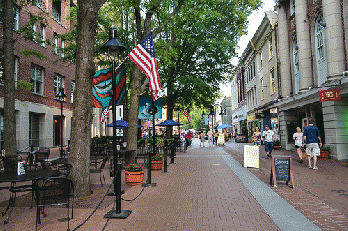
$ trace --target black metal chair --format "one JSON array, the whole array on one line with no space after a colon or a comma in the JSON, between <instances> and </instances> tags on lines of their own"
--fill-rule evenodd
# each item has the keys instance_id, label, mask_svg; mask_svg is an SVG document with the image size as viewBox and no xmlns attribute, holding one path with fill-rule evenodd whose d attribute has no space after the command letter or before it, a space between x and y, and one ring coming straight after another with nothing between
<instances>
[{"instance_id":1,"label":"black metal chair","mask_svg":"<svg viewBox=\"0 0 348 231\"><path fill-rule=\"evenodd\" d=\"M106 183L105 177L103 171L103 170L105 167L107 160L108 162L109 157L107 156L105 156L104 159L103 159L99 169L100 179L100 181L103 188L102 177L102 175L105 183Z\"/></svg>"},{"instance_id":2,"label":"black metal chair","mask_svg":"<svg viewBox=\"0 0 348 231\"><path fill-rule=\"evenodd\" d=\"M73 219L73 214L74 192L74 188L73 184L71 180L66 178L57 177L55 178L49 178L47 179L41 178L34 180L32 186L34 191L35 199L37 207L36 220L36 231L38 224L41 224L40 214L41 212L45 218L46 216L44 208L51 205L63 205L67 206L68 214L68 230L70 230L70 222L69 224L70 216L69 209L70 201L70 197L72 197L72 212L71 219Z\"/></svg>"}]
</instances>

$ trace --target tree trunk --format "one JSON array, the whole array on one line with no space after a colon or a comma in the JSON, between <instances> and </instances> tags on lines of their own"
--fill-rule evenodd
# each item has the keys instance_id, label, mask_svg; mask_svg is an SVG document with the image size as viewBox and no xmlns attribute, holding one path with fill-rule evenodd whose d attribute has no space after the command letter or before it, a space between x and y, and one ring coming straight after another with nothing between
<instances>
[{"instance_id":1,"label":"tree trunk","mask_svg":"<svg viewBox=\"0 0 348 231\"><path fill-rule=\"evenodd\" d=\"M71 135L71 153L70 162L73 167L71 174L75 189L75 196L80 197L90 195L91 191L90 174L89 170L90 164L91 127L92 121L92 80L95 72L94 57L94 46L96 33L98 13L100 6L107 0L101 0L97 1L93 0L78 1L77 30L77 38L76 42L77 46L76 57L76 88L74 93L73 112Z\"/></svg>"},{"instance_id":2,"label":"tree trunk","mask_svg":"<svg viewBox=\"0 0 348 231\"><path fill-rule=\"evenodd\" d=\"M141 83L141 71L135 64L134 66L134 70L132 78L129 104L128 113L128 121L129 123L128 127L127 140L127 149L130 150L137 150L137 131L138 131L137 127L138 121L139 101L139 97L141 93L140 89ZM129 161L134 164L136 152L133 152L131 157Z\"/></svg>"},{"instance_id":3,"label":"tree trunk","mask_svg":"<svg viewBox=\"0 0 348 231\"><path fill-rule=\"evenodd\" d=\"M4 80L4 148L6 152L6 156L11 157L16 157L16 127L15 104L15 91L14 68L14 56L13 23L13 4L12 0L3 1L3 7L4 11L3 20L3 36L4 42L3 46L4 56L4 74L3 72ZM16 172L17 166L17 161L12 161L14 162L10 162L12 166L9 168Z\"/></svg>"}]
</instances>

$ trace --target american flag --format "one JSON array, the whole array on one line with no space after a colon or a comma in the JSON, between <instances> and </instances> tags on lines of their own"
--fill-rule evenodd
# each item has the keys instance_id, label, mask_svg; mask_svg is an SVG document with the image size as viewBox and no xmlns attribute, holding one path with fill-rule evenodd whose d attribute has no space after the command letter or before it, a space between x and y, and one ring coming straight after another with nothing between
<instances>
[{"instance_id":1,"label":"american flag","mask_svg":"<svg viewBox=\"0 0 348 231\"><path fill-rule=\"evenodd\" d=\"M155 57L155 51L153 41L153 35L151 31L146 37L143 41L132 50L128 56L146 75L149 79L149 85L151 94L154 101L156 101L159 97L159 91L161 90L160 79L158 73L157 67L157 63Z\"/></svg>"},{"instance_id":2,"label":"american flag","mask_svg":"<svg viewBox=\"0 0 348 231\"><path fill-rule=\"evenodd\" d=\"M101 123L104 123L107 115L108 115L109 111L109 109L107 108L105 108L102 113L100 117L100 118Z\"/></svg>"},{"instance_id":3,"label":"american flag","mask_svg":"<svg viewBox=\"0 0 348 231\"><path fill-rule=\"evenodd\" d=\"M191 123L190 111L188 107L187 109L183 111L184 115L186 116L189 123Z\"/></svg>"}]
</instances>

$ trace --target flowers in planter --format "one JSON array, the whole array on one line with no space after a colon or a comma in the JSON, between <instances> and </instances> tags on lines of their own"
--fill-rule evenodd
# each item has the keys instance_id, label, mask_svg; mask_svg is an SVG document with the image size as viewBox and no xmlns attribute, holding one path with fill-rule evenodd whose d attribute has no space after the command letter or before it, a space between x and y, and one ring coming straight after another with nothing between
<instances>
[{"instance_id":1,"label":"flowers in planter","mask_svg":"<svg viewBox=\"0 0 348 231\"><path fill-rule=\"evenodd\" d=\"M125 169L125 171L134 172L139 172L144 170L144 168L145 167L141 166L135 164L132 164L128 165Z\"/></svg>"},{"instance_id":2,"label":"flowers in planter","mask_svg":"<svg viewBox=\"0 0 348 231\"><path fill-rule=\"evenodd\" d=\"M321 151L330 151L330 147L323 145L321 149Z\"/></svg>"},{"instance_id":3,"label":"flowers in planter","mask_svg":"<svg viewBox=\"0 0 348 231\"><path fill-rule=\"evenodd\" d=\"M164 159L163 155L156 154L156 155L151 157L151 161L162 161Z\"/></svg>"}]
</instances>

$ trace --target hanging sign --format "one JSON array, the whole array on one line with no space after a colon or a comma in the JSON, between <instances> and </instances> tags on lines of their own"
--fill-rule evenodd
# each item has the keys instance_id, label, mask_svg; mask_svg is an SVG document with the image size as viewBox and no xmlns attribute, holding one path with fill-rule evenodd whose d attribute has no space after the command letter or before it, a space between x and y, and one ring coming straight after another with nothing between
<instances>
[{"instance_id":1,"label":"hanging sign","mask_svg":"<svg viewBox=\"0 0 348 231\"><path fill-rule=\"evenodd\" d=\"M327 101L336 101L341 100L340 92L340 88L336 88L338 89L322 90L317 92L320 94L320 102Z\"/></svg>"}]
</instances>

